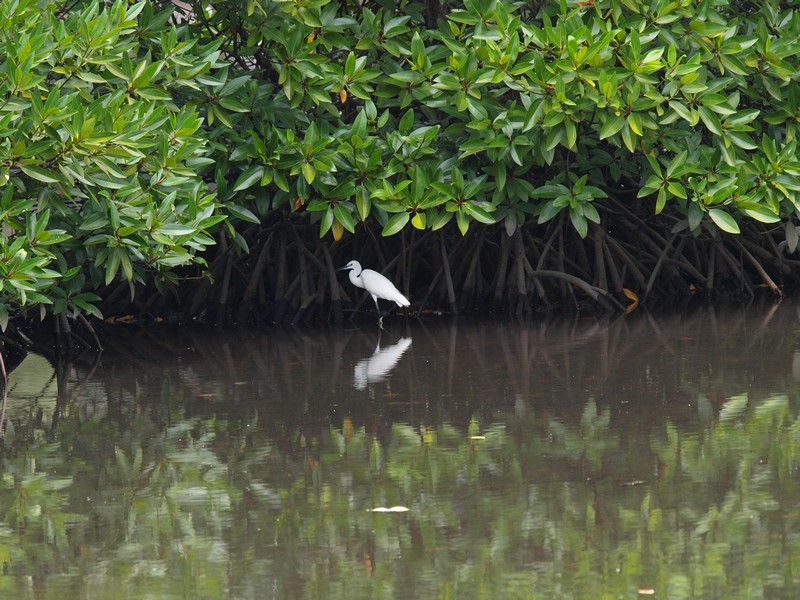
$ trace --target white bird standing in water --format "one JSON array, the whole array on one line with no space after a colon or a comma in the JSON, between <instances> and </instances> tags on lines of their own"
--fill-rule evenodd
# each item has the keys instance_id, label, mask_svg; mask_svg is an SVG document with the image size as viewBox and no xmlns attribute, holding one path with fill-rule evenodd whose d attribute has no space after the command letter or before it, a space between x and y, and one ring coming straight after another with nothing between
<instances>
[{"instance_id":1,"label":"white bird standing in water","mask_svg":"<svg viewBox=\"0 0 800 600\"><path fill-rule=\"evenodd\" d=\"M380 273L370 269L363 269L358 261L353 260L338 270L349 270L349 278L351 283L355 286L366 290L371 296L376 306L379 318L379 324L382 325L382 318L378 304L378 298L392 301L401 307L406 307L410 305L409 301L395 286L390 280Z\"/></svg>"}]
</instances>

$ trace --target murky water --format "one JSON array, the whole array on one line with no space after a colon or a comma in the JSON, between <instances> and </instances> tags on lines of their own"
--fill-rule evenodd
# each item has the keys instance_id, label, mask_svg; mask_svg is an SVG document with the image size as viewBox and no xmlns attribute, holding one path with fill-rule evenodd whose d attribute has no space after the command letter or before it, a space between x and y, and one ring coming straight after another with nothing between
<instances>
[{"instance_id":1,"label":"murky water","mask_svg":"<svg viewBox=\"0 0 800 600\"><path fill-rule=\"evenodd\" d=\"M800 591L800 455L798 305L786 302L778 306L707 310L658 318L640 312L608 322L585 320L546 323L389 321L382 335L371 325L347 331L253 331L226 333L160 329L119 329L96 365L89 359L56 366L33 354L10 376L9 430L0 455L0 598L38 599L305 598L797 598Z\"/></svg>"}]
</instances>

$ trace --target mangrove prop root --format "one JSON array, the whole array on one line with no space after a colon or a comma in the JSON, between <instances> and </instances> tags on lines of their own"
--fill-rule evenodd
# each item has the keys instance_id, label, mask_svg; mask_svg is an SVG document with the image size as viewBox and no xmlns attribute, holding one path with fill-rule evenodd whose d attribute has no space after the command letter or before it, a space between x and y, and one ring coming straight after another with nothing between
<instances>
[{"instance_id":1,"label":"mangrove prop root","mask_svg":"<svg viewBox=\"0 0 800 600\"><path fill-rule=\"evenodd\" d=\"M716 245L712 244L710 248L709 253L707 268L706 283L706 289L709 293L714 291L715 275L716 249Z\"/></svg>"},{"instance_id":2,"label":"mangrove prop root","mask_svg":"<svg viewBox=\"0 0 800 600\"><path fill-rule=\"evenodd\" d=\"M613 304L622 311L623 309L622 305L605 290L601 288L594 286L583 280L575 276L558 271L539 270L534 272L532 276L539 277L550 277L564 280L583 291L593 300L598 301L602 298L607 299L608 303Z\"/></svg>"},{"instance_id":3,"label":"mangrove prop root","mask_svg":"<svg viewBox=\"0 0 800 600\"><path fill-rule=\"evenodd\" d=\"M647 298L654 286L660 271L663 266L669 252L677 235L678 234L673 234L673 235L661 251L657 262L646 285L644 297Z\"/></svg>"},{"instance_id":4,"label":"mangrove prop root","mask_svg":"<svg viewBox=\"0 0 800 600\"><path fill-rule=\"evenodd\" d=\"M439 236L441 256L443 268L443 272L446 286L448 303L450 310L453 314L457 314L458 310L453 282L451 274L448 255L445 242L444 236Z\"/></svg>"},{"instance_id":5,"label":"mangrove prop root","mask_svg":"<svg viewBox=\"0 0 800 600\"><path fill-rule=\"evenodd\" d=\"M783 294L782 290L777 286L758 261L744 246L740 241L739 245L743 254L751 263L764 282L775 295L782 298Z\"/></svg>"},{"instance_id":6,"label":"mangrove prop root","mask_svg":"<svg viewBox=\"0 0 800 600\"><path fill-rule=\"evenodd\" d=\"M501 237L501 251L500 258L495 278L494 293L493 310L498 310L503 296L506 282L506 276L511 247L508 236Z\"/></svg>"},{"instance_id":7,"label":"mangrove prop root","mask_svg":"<svg viewBox=\"0 0 800 600\"><path fill-rule=\"evenodd\" d=\"M510 231L504 226L472 226L464 237L453 224L433 232L410 231L384 238L373 224L363 223L336 243L318 238L318 227L291 215L245 233L255 251L248 256L221 234L216 247L211 247L205 257L211 277L198 277L198 267L187 268L179 282L175 297L156 298L155 285L135 286L135 300L123 292L133 289L126 281L106 288L108 304L100 307L107 314L124 314L127 306L156 312L177 303L184 319L201 319L207 308L212 322L229 322L235 311L236 322L257 315L263 321L338 321L344 313L361 305L367 297L345 286L334 268L355 257L386 273L414 302L419 311L440 310L462 312L491 310L526 315L554 308L570 308L571 301L584 311L583 295L603 310L614 307L624 287L653 302L688 293L690 285L717 298L754 292L754 281L780 297L786 287L800 285L800 257L781 252L777 243L783 241L784 229L757 225L743 226L741 236L673 229L678 216L640 218L639 209L610 200L607 205L614 217L602 213L602 226L592 225L587 238L580 238L564 212L545 224L527 223ZM64 344L70 335L67 322L54 318Z\"/></svg>"},{"instance_id":8,"label":"mangrove prop root","mask_svg":"<svg viewBox=\"0 0 800 600\"><path fill-rule=\"evenodd\" d=\"M102 345L98 336L95 330L85 317L84 315L79 313L77 316L78 321L85 327L92 337L94 344L94 348L99 351L102 351Z\"/></svg>"},{"instance_id":9,"label":"mangrove prop root","mask_svg":"<svg viewBox=\"0 0 800 600\"><path fill-rule=\"evenodd\" d=\"M250 275L247 286L243 294L243 303L247 308L252 304L256 296L268 258L272 239L274 234L271 232L267 239L262 245L255 265Z\"/></svg>"},{"instance_id":10,"label":"mangrove prop root","mask_svg":"<svg viewBox=\"0 0 800 600\"><path fill-rule=\"evenodd\" d=\"M602 251L603 251L608 268L612 283L612 288L615 293L618 294L622 293L623 288L622 279L618 268L614 260L608 243L607 242L607 237L601 229L600 231Z\"/></svg>"},{"instance_id":11,"label":"mangrove prop root","mask_svg":"<svg viewBox=\"0 0 800 600\"><path fill-rule=\"evenodd\" d=\"M515 233L514 241L515 247L515 260L516 276L517 298L516 308L514 312L518 315L530 314L530 308L527 299L527 290L524 265L524 256L523 235L522 231L518 229Z\"/></svg>"},{"instance_id":12,"label":"mangrove prop root","mask_svg":"<svg viewBox=\"0 0 800 600\"><path fill-rule=\"evenodd\" d=\"M227 259L223 276L221 291L218 302L216 321L217 326L223 325L226 321L228 300L230 287L231 275L234 263L234 255L230 252Z\"/></svg>"},{"instance_id":13,"label":"mangrove prop root","mask_svg":"<svg viewBox=\"0 0 800 600\"><path fill-rule=\"evenodd\" d=\"M608 289L608 285L606 273L605 255L603 248L602 236L596 233L593 237L594 244L595 264L595 285L600 288L606 290Z\"/></svg>"},{"instance_id":14,"label":"mangrove prop root","mask_svg":"<svg viewBox=\"0 0 800 600\"><path fill-rule=\"evenodd\" d=\"M330 293L333 315L332 319L335 325L339 328L343 323L343 317L339 283L337 278L335 269L331 255L327 245L323 243L322 245L328 276L328 284L330 288Z\"/></svg>"}]
</instances>

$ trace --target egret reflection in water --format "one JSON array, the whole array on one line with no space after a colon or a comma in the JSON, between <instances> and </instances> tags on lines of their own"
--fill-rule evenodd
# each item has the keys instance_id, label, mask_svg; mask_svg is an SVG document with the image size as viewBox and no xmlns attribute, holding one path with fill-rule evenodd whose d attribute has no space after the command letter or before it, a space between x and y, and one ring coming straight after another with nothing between
<instances>
[{"instance_id":1,"label":"egret reflection in water","mask_svg":"<svg viewBox=\"0 0 800 600\"><path fill-rule=\"evenodd\" d=\"M359 390L365 390L367 385L383 381L399 361L402 356L412 343L411 337L404 337L392 345L381 349L379 340L375 350L372 355L357 362L354 369L354 387Z\"/></svg>"}]
</instances>

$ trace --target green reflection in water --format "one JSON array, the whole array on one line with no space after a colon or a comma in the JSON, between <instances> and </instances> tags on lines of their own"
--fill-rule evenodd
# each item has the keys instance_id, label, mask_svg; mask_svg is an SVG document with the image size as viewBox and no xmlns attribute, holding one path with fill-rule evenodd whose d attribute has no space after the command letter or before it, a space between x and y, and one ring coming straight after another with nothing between
<instances>
[{"instance_id":1,"label":"green reflection in water","mask_svg":"<svg viewBox=\"0 0 800 600\"><path fill-rule=\"evenodd\" d=\"M627 449L640 455L631 471L608 468L620 449L607 415L588 403L578 424L570 425L542 413L465 432L449 425L421 430L397 423L381 438L348 422L314 437L288 440L257 426L234 429L219 421L185 421L146 439L133 422L126 444L105 455L105 464L90 464L74 445L34 443L21 455L4 459L0 496L4 526L0 529L1 593L16 597L198 597L609 598L632 597L653 589L661 597L733 598L792 597L797 591L798 517L798 419L785 397L775 396L752 407L744 395L727 401L716 423L700 437L671 425L647 444ZM80 438L83 448L108 444L108 431L90 422L72 432L65 426L64 440ZM373 507L407 506L408 513L375 513Z\"/></svg>"},{"instance_id":2,"label":"green reflection in water","mask_svg":"<svg viewBox=\"0 0 800 600\"><path fill-rule=\"evenodd\" d=\"M33 411L16 406L14 429L0 455L0 598L577 598L796 598L800 581L796 573L800 512L797 456L800 424L796 403L783 394L738 394L701 409L706 415L688 420L672 407L647 406L653 422L635 425L619 405L587 398L573 411L550 406L504 407L489 417L476 410L471 420L409 422L350 417L303 421L258 407L259 397L239 407L227 399L211 408L188 410L189 383L177 390L154 376L134 392L108 377L104 394L88 387L67 403L56 403L58 426L42 426ZM373 512L374 507L408 507L408 512Z\"/></svg>"}]
</instances>

